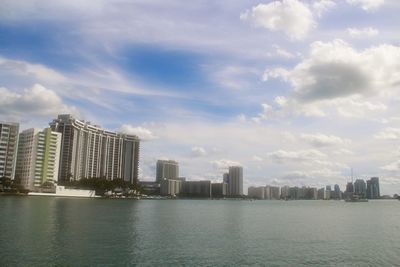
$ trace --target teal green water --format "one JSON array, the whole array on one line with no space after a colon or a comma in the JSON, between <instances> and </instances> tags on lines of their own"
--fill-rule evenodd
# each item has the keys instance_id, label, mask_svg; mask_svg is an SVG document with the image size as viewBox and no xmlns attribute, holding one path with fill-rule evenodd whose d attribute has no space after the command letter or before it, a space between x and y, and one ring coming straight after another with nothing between
<instances>
[{"instance_id":1,"label":"teal green water","mask_svg":"<svg viewBox=\"0 0 400 267\"><path fill-rule=\"evenodd\" d=\"M258 201L210 200L123 200L77 199L42 197L0 197L0 266L128 266L132 265L147 266L309 266L400 266L400 201L371 201L367 203L346 203L342 201Z\"/></svg>"}]
</instances>

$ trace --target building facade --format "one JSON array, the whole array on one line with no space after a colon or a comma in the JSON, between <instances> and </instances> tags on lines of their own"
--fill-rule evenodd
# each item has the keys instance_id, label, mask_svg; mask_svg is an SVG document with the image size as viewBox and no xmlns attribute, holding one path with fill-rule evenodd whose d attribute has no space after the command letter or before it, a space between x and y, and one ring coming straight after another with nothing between
<instances>
[{"instance_id":1,"label":"building facade","mask_svg":"<svg viewBox=\"0 0 400 267\"><path fill-rule=\"evenodd\" d=\"M179 176L179 163L173 160L158 160L156 164L156 182L160 183L163 179L169 179L176 180Z\"/></svg>"},{"instance_id":2,"label":"building facade","mask_svg":"<svg viewBox=\"0 0 400 267\"><path fill-rule=\"evenodd\" d=\"M230 166L229 168L229 172L228 179L229 177L228 187L229 195L238 197L243 195L243 168L240 166Z\"/></svg>"},{"instance_id":3,"label":"building facade","mask_svg":"<svg viewBox=\"0 0 400 267\"><path fill-rule=\"evenodd\" d=\"M371 179L367 181L367 184L366 195L368 199L378 199L380 198L380 194L379 179L378 177L372 177Z\"/></svg>"},{"instance_id":4,"label":"building facade","mask_svg":"<svg viewBox=\"0 0 400 267\"><path fill-rule=\"evenodd\" d=\"M12 123L0 122L0 178L6 177L12 180L14 179L16 166L17 154L18 141L19 125L18 123Z\"/></svg>"},{"instance_id":5,"label":"building facade","mask_svg":"<svg viewBox=\"0 0 400 267\"><path fill-rule=\"evenodd\" d=\"M248 188L248 197L254 198L257 199L266 199L265 196L266 187L254 187L252 186Z\"/></svg>"},{"instance_id":6,"label":"building facade","mask_svg":"<svg viewBox=\"0 0 400 267\"><path fill-rule=\"evenodd\" d=\"M139 158L140 141L138 137L134 135L130 135L108 131L87 122L76 119L71 115L67 114L65 115L59 115L57 119L53 120L50 124L51 129L62 134L60 166L59 171L59 181L64 181L79 180L83 178L102 177L111 180L118 179L122 179L133 184L137 183L138 176Z\"/></svg>"},{"instance_id":7,"label":"building facade","mask_svg":"<svg viewBox=\"0 0 400 267\"><path fill-rule=\"evenodd\" d=\"M61 133L53 132L49 127L41 131L33 128L24 131L19 134L19 139L18 152L15 177L20 181L20 183L24 188L32 191L44 184L44 183L49 182L53 184L57 184L58 178L61 146Z\"/></svg>"},{"instance_id":8,"label":"building facade","mask_svg":"<svg viewBox=\"0 0 400 267\"><path fill-rule=\"evenodd\" d=\"M180 195L186 197L210 198L212 197L211 190L211 181L207 180L204 180L200 181L183 181L182 184Z\"/></svg>"},{"instance_id":9,"label":"building facade","mask_svg":"<svg viewBox=\"0 0 400 267\"><path fill-rule=\"evenodd\" d=\"M361 198L366 198L366 185L365 181L361 179L357 179L354 183L354 193L360 197Z\"/></svg>"}]
</instances>

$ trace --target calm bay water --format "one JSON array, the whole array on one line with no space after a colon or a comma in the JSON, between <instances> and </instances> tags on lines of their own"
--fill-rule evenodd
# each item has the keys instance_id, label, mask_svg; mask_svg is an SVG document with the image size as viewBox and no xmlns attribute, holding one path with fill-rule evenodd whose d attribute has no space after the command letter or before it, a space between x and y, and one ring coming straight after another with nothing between
<instances>
[{"instance_id":1,"label":"calm bay water","mask_svg":"<svg viewBox=\"0 0 400 267\"><path fill-rule=\"evenodd\" d=\"M400 201L371 201L367 203L346 203L342 201L255 201L213 200L123 200L79 199L35 197L0 197L0 266L122 266L132 265L149 266L159 265L166 266L230 266L257 265L280 266L400 266Z\"/></svg>"}]
</instances>

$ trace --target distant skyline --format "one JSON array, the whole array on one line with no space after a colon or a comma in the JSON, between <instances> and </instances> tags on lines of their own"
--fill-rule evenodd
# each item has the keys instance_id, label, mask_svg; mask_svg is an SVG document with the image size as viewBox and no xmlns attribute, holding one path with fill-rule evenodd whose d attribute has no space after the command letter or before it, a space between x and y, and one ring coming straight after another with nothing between
<instances>
[{"instance_id":1,"label":"distant skyline","mask_svg":"<svg viewBox=\"0 0 400 267\"><path fill-rule=\"evenodd\" d=\"M83 2L75 0L47 1L30 0L22 1L0 0L0 120L21 122L20 130L35 127L43 128L59 114L70 113L108 129L135 134L142 138L139 180L155 180L156 160L171 159L179 162L180 174L190 180L207 179L220 182L229 165L243 165L244 192L248 186L278 185L323 187L336 184L343 188L350 179L350 168L354 168L354 177L365 179L376 176L380 177L381 194L400 193L400 34L399 23L400 1L394 0L242 1L238 0L204 1L148 0L91 1Z\"/></svg>"}]
</instances>

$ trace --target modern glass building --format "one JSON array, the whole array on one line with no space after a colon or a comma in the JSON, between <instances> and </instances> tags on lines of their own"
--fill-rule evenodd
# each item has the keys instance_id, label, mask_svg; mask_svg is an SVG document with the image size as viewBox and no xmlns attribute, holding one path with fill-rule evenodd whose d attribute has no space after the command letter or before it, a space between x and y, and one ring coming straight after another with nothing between
<instances>
[{"instance_id":1,"label":"modern glass building","mask_svg":"<svg viewBox=\"0 0 400 267\"><path fill-rule=\"evenodd\" d=\"M380 193L379 178L377 177L372 177L371 179L367 181L367 190L366 195L368 199L379 199L380 197Z\"/></svg>"}]
</instances>

